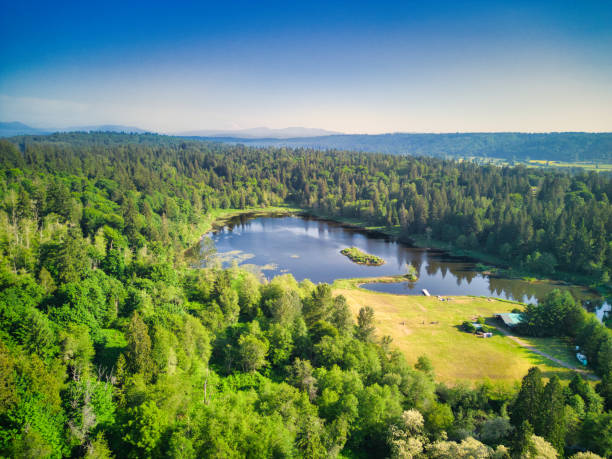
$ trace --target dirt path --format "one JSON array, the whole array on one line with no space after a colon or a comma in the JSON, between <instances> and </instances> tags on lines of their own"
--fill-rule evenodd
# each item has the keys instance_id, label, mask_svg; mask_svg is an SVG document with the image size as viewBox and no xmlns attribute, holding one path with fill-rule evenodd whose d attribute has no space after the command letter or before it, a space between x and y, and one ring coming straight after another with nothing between
<instances>
[{"instance_id":1,"label":"dirt path","mask_svg":"<svg viewBox=\"0 0 612 459\"><path fill-rule=\"evenodd\" d=\"M573 370L582 374L586 377L592 380L600 380L600 378L593 374L591 372L577 366L569 364L546 353L527 343L520 338L511 334L506 330L500 327L496 327L500 332L515 342L520 346L540 355L552 361L565 368Z\"/></svg>"}]
</instances>

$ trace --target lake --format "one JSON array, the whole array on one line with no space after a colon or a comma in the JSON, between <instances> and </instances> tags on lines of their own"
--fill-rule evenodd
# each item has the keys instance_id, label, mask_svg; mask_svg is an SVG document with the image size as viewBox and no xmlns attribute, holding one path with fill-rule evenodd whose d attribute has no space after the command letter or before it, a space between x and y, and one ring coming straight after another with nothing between
<instances>
[{"instance_id":1,"label":"lake","mask_svg":"<svg viewBox=\"0 0 612 459\"><path fill-rule=\"evenodd\" d=\"M309 279L316 283L323 282L332 283L335 279L388 276L406 273L408 263L412 264L418 272L419 280L415 282L377 283L364 284L363 288L375 291L399 294L419 294L425 288L433 295L465 295L488 296L524 302L536 302L554 288L567 289L590 310L596 312L600 318L611 306L591 291L575 286L562 286L547 282L534 282L490 276L477 271L474 261L450 256L440 251L416 248L387 237L344 226L340 224L307 216L251 216L243 214L230 219L220 227L208 234L216 245L218 260L225 266L236 263L269 279L277 275L290 273L298 280ZM356 264L340 253L341 249L354 246L366 252L383 258L386 263L380 266L368 266Z\"/></svg>"}]
</instances>

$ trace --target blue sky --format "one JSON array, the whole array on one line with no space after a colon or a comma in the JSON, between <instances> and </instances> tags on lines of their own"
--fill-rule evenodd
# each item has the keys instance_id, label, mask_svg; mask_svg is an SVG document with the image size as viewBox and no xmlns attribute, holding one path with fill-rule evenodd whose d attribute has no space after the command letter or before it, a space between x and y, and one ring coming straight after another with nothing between
<instances>
[{"instance_id":1,"label":"blue sky","mask_svg":"<svg viewBox=\"0 0 612 459\"><path fill-rule=\"evenodd\" d=\"M305 126L348 132L560 131L612 131L612 1L503 2L412 2L408 1L334 2L153 2L37 2L0 0L0 121L18 120L41 128L96 124L126 124L163 132L199 129Z\"/></svg>"}]
</instances>

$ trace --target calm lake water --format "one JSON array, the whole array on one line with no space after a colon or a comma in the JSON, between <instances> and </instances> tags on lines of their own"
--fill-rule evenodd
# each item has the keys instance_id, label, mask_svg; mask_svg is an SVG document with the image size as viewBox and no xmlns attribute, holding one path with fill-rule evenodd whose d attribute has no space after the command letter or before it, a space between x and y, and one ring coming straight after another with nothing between
<instances>
[{"instance_id":1,"label":"calm lake water","mask_svg":"<svg viewBox=\"0 0 612 459\"><path fill-rule=\"evenodd\" d=\"M406 272L408 263L412 264L419 272L419 280L415 282L364 284L363 288L375 291L399 294L419 294L425 288L433 295L465 295L488 296L525 302L536 302L554 288L569 289L589 310L597 312L600 317L611 307L590 291L577 287L560 286L550 283L530 283L522 280L491 277L475 270L475 262L448 256L444 252L415 248L391 239L346 227L336 223L305 216L259 217L241 215L230 220L222 227L208 234L216 245L218 259L226 266L234 262L248 269L261 273L268 279L281 274L290 273L298 280L309 279L315 283L324 282L330 283L339 278L371 277L402 274ZM387 262L381 266L366 266L356 264L338 252L342 249L353 245L366 252L383 258Z\"/></svg>"}]
</instances>

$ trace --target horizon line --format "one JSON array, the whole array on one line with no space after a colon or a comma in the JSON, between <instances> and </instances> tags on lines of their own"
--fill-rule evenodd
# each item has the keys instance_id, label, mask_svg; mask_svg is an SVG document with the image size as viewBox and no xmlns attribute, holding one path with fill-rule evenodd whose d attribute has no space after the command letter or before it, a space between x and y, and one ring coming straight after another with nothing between
<instances>
[{"instance_id":1,"label":"horizon line","mask_svg":"<svg viewBox=\"0 0 612 459\"><path fill-rule=\"evenodd\" d=\"M612 129L607 131L589 130L561 130L539 131L501 130L490 131L482 130L433 131L397 131L367 132L349 132L335 131L331 129L300 126L288 126L277 128L273 128L265 126L258 126L245 128L229 129L203 128L187 129L179 131L168 131L152 130L135 126L124 125L116 122L95 123L90 126L75 126L46 128L33 126L16 120L0 120L0 123L18 123L30 128L45 131L44 134L79 132L117 132L147 134L155 134L176 137L223 137L242 138L234 135L215 135L225 133L229 134L258 129L267 129L271 131L278 131L292 129L302 129L328 131L329 134L312 135L278 138L284 140L303 138L358 135L365 136L392 135L404 134L415 135L430 134L437 135L460 134L576 134L612 134ZM93 129L83 130L79 129L90 127L96 128L104 126L135 129L141 132L127 130L123 131L109 131ZM209 135L186 134L197 131L214 131ZM265 137L251 136L244 139L263 139L276 137Z\"/></svg>"}]
</instances>

